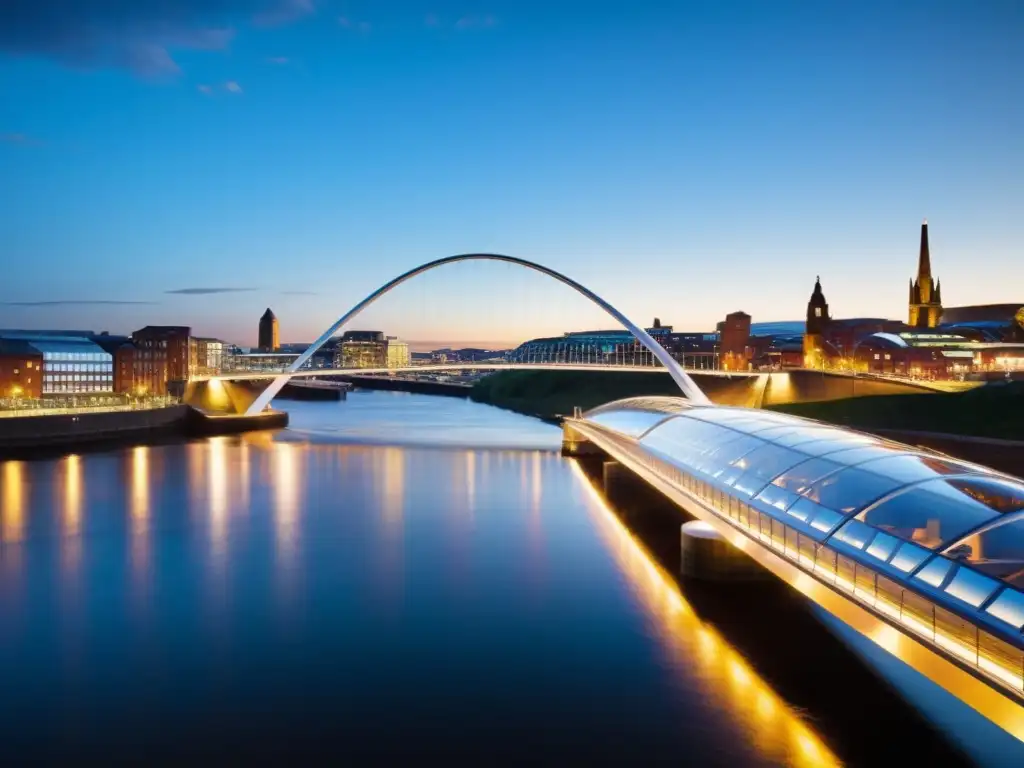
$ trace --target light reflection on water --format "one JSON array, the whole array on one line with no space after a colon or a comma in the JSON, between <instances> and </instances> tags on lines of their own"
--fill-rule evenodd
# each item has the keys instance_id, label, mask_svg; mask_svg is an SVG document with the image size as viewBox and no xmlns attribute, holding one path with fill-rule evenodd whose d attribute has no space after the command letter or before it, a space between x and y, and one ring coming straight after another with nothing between
<instances>
[{"instance_id":1,"label":"light reflection on water","mask_svg":"<svg viewBox=\"0 0 1024 768\"><path fill-rule=\"evenodd\" d=\"M469 758L475 738L518 759L577 760L588 755L628 762L638 754L701 764L835 764L836 757L719 633L699 620L677 589L568 462L552 450L494 450L508 413L483 435L491 410L475 411L462 448L456 446L462 402L420 398L437 406L422 427L409 404L386 416L414 434L446 423L450 449L356 446L298 432L230 437L37 462L3 462L0 501L0 679L30 695L0 699L0 736L11 750L69 749L108 752L120 733L189 758L188 749L269 755L277 745L321 744L309 732L383 759L411 752ZM519 440L545 448L558 447L558 429L525 419L515 424ZM68 724L59 740L44 738L54 712ZM65 677L55 659L74 657L75 677ZM302 404L307 421L321 408L327 423L338 411ZM51 565L55 547L66 566L54 577ZM394 730L385 740L378 733L382 719ZM382 409L401 400L381 397Z\"/></svg>"},{"instance_id":2,"label":"light reflection on water","mask_svg":"<svg viewBox=\"0 0 1024 768\"><path fill-rule=\"evenodd\" d=\"M836 766L841 764L839 760L804 721L761 679L740 654L712 627L702 622L682 596L676 584L651 557L645 548L608 507L575 463L573 467L579 480L591 493L593 518L608 542L611 550L645 608L657 624L659 638L679 666L692 667L696 660L709 698L744 726L748 737L763 755L782 764L798 766Z\"/></svg>"}]
</instances>

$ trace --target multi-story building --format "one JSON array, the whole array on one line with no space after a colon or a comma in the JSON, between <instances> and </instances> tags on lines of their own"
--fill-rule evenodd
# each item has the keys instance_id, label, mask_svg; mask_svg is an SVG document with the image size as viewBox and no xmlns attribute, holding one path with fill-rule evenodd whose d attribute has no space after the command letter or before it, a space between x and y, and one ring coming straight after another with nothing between
<instances>
[{"instance_id":1,"label":"multi-story building","mask_svg":"<svg viewBox=\"0 0 1024 768\"><path fill-rule=\"evenodd\" d=\"M136 349L134 360L134 381L136 389L142 393L161 395L167 394L169 382L185 382L196 365L196 345L191 342L191 328L186 326L147 326L132 333L132 341Z\"/></svg>"},{"instance_id":2,"label":"multi-story building","mask_svg":"<svg viewBox=\"0 0 1024 768\"><path fill-rule=\"evenodd\" d=\"M230 355L230 346L218 339L202 337L191 337L190 342L190 375L214 375L222 373L226 368L225 357Z\"/></svg>"},{"instance_id":3,"label":"multi-story building","mask_svg":"<svg viewBox=\"0 0 1024 768\"><path fill-rule=\"evenodd\" d=\"M747 370L749 366L749 345L751 325L751 316L744 312L740 311L731 313L718 326L721 350L721 368L725 370Z\"/></svg>"},{"instance_id":4,"label":"multi-story building","mask_svg":"<svg viewBox=\"0 0 1024 768\"><path fill-rule=\"evenodd\" d=\"M33 365L16 365L11 368L9 376L21 376L24 382L10 386L20 386L25 396L43 397L69 395L100 395L113 393L113 356L90 339L88 335L61 336L39 331L22 331L18 332L4 332L0 337L10 350L15 348L12 344L25 353L34 349L33 357L22 361Z\"/></svg>"},{"instance_id":5,"label":"multi-story building","mask_svg":"<svg viewBox=\"0 0 1024 768\"><path fill-rule=\"evenodd\" d=\"M410 352L408 343L401 340L396 337L386 337L386 364L388 368L399 368L408 367L411 362Z\"/></svg>"},{"instance_id":6,"label":"multi-story building","mask_svg":"<svg viewBox=\"0 0 1024 768\"><path fill-rule=\"evenodd\" d=\"M263 352L274 352L278 350L280 346L279 333L279 324L276 317L269 307L268 307L259 322L258 333L258 342L259 350Z\"/></svg>"},{"instance_id":7,"label":"multi-story building","mask_svg":"<svg viewBox=\"0 0 1024 768\"><path fill-rule=\"evenodd\" d=\"M381 331L345 331L335 350L335 368L381 368L387 366L387 340Z\"/></svg>"},{"instance_id":8,"label":"multi-story building","mask_svg":"<svg viewBox=\"0 0 1024 768\"><path fill-rule=\"evenodd\" d=\"M43 383L43 354L26 340L0 338L0 399L18 399L23 398L38 399L42 397Z\"/></svg>"},{"instance_id":9,"label":"multi-story building","mask_svg":"<svg viewBox=\"0 0 1024 768\"><path fill-rule=\"evenodd\" d=\"M120 394L137 394L135 379L135 356L136 350L131 338L124 336L117 336L103 333L91 337L92 341L111 355L113 359L113 392Z\"/></svg>"}]
</instances>

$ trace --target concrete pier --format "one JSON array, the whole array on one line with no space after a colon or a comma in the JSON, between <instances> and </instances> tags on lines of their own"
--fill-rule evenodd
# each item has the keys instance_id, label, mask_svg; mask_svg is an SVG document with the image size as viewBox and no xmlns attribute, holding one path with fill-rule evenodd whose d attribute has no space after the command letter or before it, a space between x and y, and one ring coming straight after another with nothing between
<instances>
[{"instance_id":1,"label":"concrete pier","mask_svg":"<svg viewBox=\"0 0 1024 768\"><path fill-rule=\"evenodd\" d=\"M746 581L766 579L769 573L752 559L734 546L709 524L699 520L694 520L681 525L681 541L680 572L683 577L714 581Z\"/></svg>"}]
</instances>

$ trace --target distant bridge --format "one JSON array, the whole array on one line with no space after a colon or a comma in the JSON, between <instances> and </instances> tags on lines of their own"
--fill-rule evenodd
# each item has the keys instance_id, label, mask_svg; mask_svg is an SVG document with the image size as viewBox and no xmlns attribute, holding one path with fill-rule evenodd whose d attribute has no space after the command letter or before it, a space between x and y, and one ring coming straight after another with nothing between
<instances>
[{"instance_id":1,"label":"distant bridge","mask_svg":"<svg viewBox=\"0 0 1024 768\"><path fill-rule=\"evenodd\" d=\"M197 382L215 380L237 381L279 378L349 376L371 376L405 373L432 373L454 371L540 370L626 372L667 374L668 370L659 366L650 366L574 363L530 363L478 362L474 363L442 363L393 367L314 369L258 371L241 371L195 376L190 380ZM760 374L754 372L734 372L714 370L690 369L689 373L726 377L754 378Z\"/></svg>"}]
</instances>

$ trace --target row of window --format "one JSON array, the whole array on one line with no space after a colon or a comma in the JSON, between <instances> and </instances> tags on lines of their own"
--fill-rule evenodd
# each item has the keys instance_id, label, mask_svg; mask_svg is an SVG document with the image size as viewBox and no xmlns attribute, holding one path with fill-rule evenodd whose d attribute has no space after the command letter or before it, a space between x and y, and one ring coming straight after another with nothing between
<instances>
[{"instance_id":1,"label":"row of window","mask_svg":"<svg viewBox=\"0 0 1024 768\"><path fill-rule=\"evenodd\" d=\"M623 450L677 487L690 493L741 529L806 570L887 616L912 632L927 639L982 672L988 677L1019 692L1024 692L1024 651L979 628L976 624L948 610L880 573L843 555L834 549L704 481L617 437L608 436ZM960 582L948 575L954 564L942 558L936 558L918 574L925 583L951 586L948 593L974 605L974 577L985 578L967 568L959 568ZM1018 629L1024 624L1024 600L1018 592L1007 588L990 604L988 613ZM937 562L943 574L924 573Z\"/></svg>"},{"instance_id":2,"label":"row of window","mask_svg":"<svg viewBox=\"0 0 1024 768\"><path fill-rule=\"evenodd\" d=\"M103 372L112 370L112 363L108 362L102 363L52 363L46 366L46 371L71 372Z\"/></svg>"},{"instance_id":3,"label":"row of window","mask_svg":"<svg viewBox=\"0 0 1024 768\"><path fill-rule=\"evenodd\" d=\"M44 384L43 389L44 394L74 393L91 392L111 392L112 388L110 383L86 382L53 382Z\"/></svg>"},{"instance_id":4,"label":"row of window","mask_svg":"<svg viewBox=\"0 0 1024 768\"><path fill-rule=\"evenodd\" d=\"M47 374L44 378L44 384L48 382L77 382L81 381L86 382L109 382L113 380L112 374Z\"/></svg>"},{"instance_id":5,"label":"row of window","mask_svg":"<svg viewBox=\"0 0 1024 768\"><path fill-rule=\"evenodd\" d=\"M43 358L47 361L93 361L97 362L110 361L112 357L108 354L103 352L43 352Z\"/></svg>"}]
</instances>

